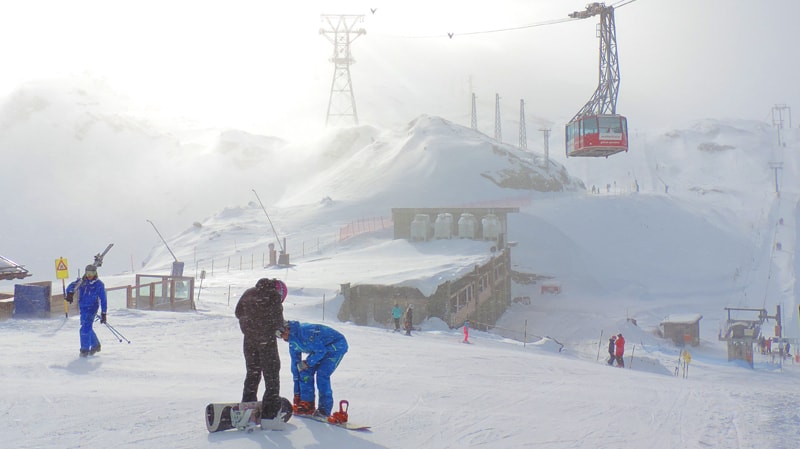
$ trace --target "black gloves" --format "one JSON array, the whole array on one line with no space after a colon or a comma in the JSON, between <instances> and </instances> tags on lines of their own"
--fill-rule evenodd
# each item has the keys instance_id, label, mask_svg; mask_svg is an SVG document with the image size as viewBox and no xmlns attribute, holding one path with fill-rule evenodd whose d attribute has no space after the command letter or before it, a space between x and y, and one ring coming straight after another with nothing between
<instances>
[{"instance_id":1,"label":"black gloves","mask_svg":"<svg viewBox=\"0 0 800 449\"><path fill-rule=\"evenodd\" d=\"M72 304L74 299L74 292L69 292L71 293L67 293L65 299L68 303Z\"/></svg>"},{"instance_id":2,"label":"black gloves","mask_svg":"<svg viewBox=\"0 0 800 449\"><path fill-rule=\"evenodd\" d=\"M105 324L107 320L106 313L101 313L100 323L103 324Z\"/></svg>"}]
</instances>

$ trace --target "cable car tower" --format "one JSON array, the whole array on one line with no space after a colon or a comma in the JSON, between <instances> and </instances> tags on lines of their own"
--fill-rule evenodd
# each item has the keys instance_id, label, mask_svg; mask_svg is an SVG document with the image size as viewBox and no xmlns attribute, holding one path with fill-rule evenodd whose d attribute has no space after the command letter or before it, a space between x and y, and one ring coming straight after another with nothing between
<instances>
[{"instance_id":1,"label":"cable car tower","mask_svg":"<svg viewBox=\"0 0 800 449\"><path fill-rule=\"evenodd\" d=\"M326 117L326 126L330 124L332 117L339 121L348 117L352 119L353 124L358 125L358 118L351 80L350 66L356 62L351 53L350 45L353 41L367 32L362 28L355 29L356 24L364 21L364 15L321 15L322 20L327 23L330 29L320 29L319 33L327 38L334 46L333 55L329 60L334 63L334 71Z\"/></svg>"},{"instance_id":2,"label":"cable car tower","mask_svg":"<svg viewBox=\"0 0 800 449\"><path fill-rule=\"evenodd\" d=\"M614 7L596 2L587 5L586 10L571 13L568 17L582 19L600 15L600 23L598 28L599 46L599 84L594 94L566 126L566 157L605 157L628 150L627 119L615 112L620 80L614 14Z\"/></svg>"}]
</instances>

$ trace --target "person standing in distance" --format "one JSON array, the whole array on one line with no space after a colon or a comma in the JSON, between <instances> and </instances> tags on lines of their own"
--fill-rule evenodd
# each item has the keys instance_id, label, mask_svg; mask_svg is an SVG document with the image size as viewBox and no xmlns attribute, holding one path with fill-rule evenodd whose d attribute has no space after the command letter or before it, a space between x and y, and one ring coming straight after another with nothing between
<instances>
[{"instance_id":1,"label":"person standing in distance","mask_svg":"<svg viewBox=\"0 0 800 449\"><path fill-rule=\"evenodd\" d=\"M395 328L394 332L399 332L400 330L400 318L401 320L403 314L403 310L399 305L398 303L395 303L393 308L392 311L392 315L394 323Z\"/></svg>"},{"instance_id":2,"label":"person standing in distance","mask_svg":"<svg viewBox=\"0 0 800 449\"><path fill-rule=\"evenodd\" d=\"M405 327L406 331L405 335L407 336L411 336L411 332L413 325L413 305L409 304L406 310L405 315Z\"/></svg>"},{"instance_id":3,"label":"person standing in distance","mask_svg":"<svg viewBox=\"0 0 800 449\"><path fill-rule=\"evenodd\" d=\"M624 350L625 340L620 332L617 336L615 343L615 359L619 368L624 368L624 360L623 358L624 354Z\"/></svg>"},{"instance_id":4,"label":"person standing in distance","mask_svg":"<svg viewBox=\"0 0 800 449\"><path fill-rule=\"evenodd\" d=\"M254 402L258 400L257 394L260 381L263 375L265 390L262 398L261 419L261 430L283 430L285 426L281 412L280 383L280 359L274 330L283 324L283 301L286 295L286 286L281 280L263 278L258 280L255 286L246 290L237 303L235 311L243 337L243 351L246 368L242 398L242 402Z\"/></svg>"},{"instance_id":5,"label":"person standing in distance","mask_svg":"<svg viewBox=\"0 0 800 449\"><path fill-rule=\"evenodd\" d=\"M609 366L613 366L614 362L616 359L615 353L616 349L616 336L612 335L609 339L609 340L608 348L609 358L607 362Z\"/></svg>"},{"instance_id":6,"label":"person standing in distance","mask_svg":"<svg viewBox=\"0 0 800 449\"><path fill-rule=\"evenodd\" d=\"M99 308L101 312L100 322L105 325L107 317L107 298L104 283L98 278L96 265L86 265L84 276L69 284L66 290L66 299L70 304L77 298L80 312L80 357L86 357L101 351L101 344L92 326Z\"/></svg>"}]
</instances>

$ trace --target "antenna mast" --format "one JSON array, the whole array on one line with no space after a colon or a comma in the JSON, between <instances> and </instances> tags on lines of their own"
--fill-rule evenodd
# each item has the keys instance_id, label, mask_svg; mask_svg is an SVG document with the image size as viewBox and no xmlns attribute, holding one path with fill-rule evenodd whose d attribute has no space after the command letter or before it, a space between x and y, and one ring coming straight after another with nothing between
<instances>
[{"instance_id":1,"label":"antenna mast","mask_svg":"<svg viewBox=\"0 0 800 449\"><path fill-rule=\"evenodd\" d=\"M354 29L356 23L364 22L364 15L324 15L320 16L330 29L320 28L319 33L326 37L334 45L333 56L328 60L334 63L334 71L329 99L329 103L326 116L326 126L330 124L332 118L339 119L350 117L354 125L358 125L358 119L350 72L350 65L356 63L351 54L350 44L361 35L366 34L364 28Z\"/></svg>"}]
</instances>

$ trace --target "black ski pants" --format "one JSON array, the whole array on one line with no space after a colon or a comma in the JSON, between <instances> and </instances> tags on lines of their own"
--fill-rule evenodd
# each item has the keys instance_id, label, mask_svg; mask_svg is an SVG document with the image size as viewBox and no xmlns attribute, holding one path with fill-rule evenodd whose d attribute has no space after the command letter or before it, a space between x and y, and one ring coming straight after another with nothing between
<instances>
[{"instance_id":1,"label":"black ski pants","mask_svg":"<svg viewBox=\"0 0 800 449\"><path fill-rule=\"evenodd\" d=\"M265 342L252 341L245 336L243 346L246 368L246 374L243 391L242 402L252 402L258 400L258 389L262 374L265 382L265 390L262 400L261 419L273 419L281 409L280 388L280 360L276 338L272 338Z\"/></svg>"}]
</instances>

